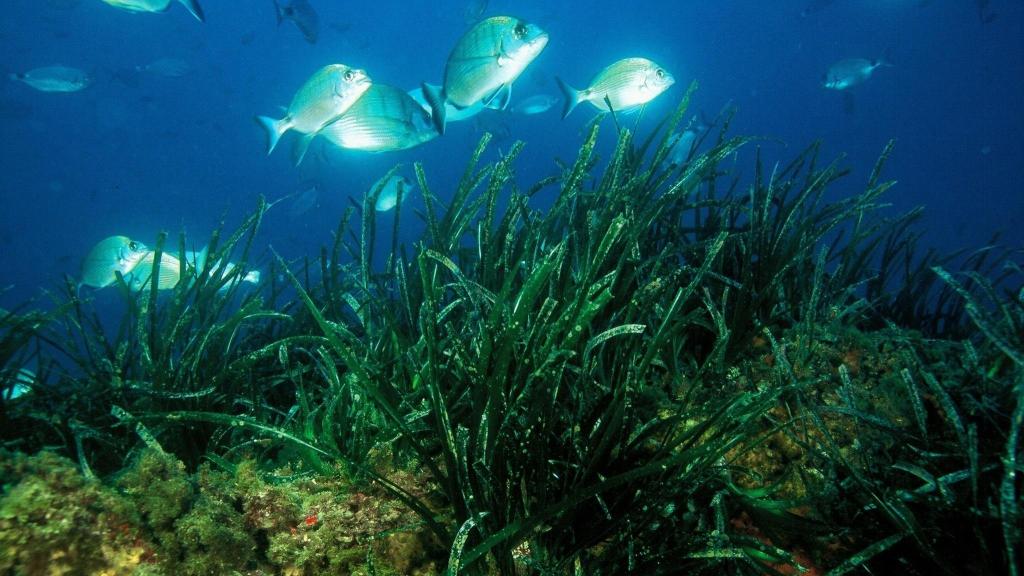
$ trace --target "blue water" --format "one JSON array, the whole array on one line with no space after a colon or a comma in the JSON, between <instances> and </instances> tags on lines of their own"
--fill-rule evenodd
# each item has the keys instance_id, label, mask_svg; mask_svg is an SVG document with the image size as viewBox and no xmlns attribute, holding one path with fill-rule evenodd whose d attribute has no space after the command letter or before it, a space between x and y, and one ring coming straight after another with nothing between
<instances>
[{"instance_id":1,"label":"blue water","mask_svg":"<svg viewBox=\"0 0 1024 576\"><path fill-rule=\"evenodd\" d=\"M291 259L314 254L330 239L342 211L395 163L422 162L435 194L446 200L483 128L500 131L493 154L519 139L528 143L516 167L522 186L557 170L553 158L572 159L592 110L584 105L563 121L556 110L538 116L487 115L485 127L469 122L449 125L448 134L413 150L379 155L327 149L318 144L300 168L290 165L290 135L269 158L255 114L275 115L307 77L324 64L339 62L366 69L375 81L412 89L422 81L439 82L450 49L465 29L464 3L414 0L363 2L310 1L320 14L320 39L310 45L289 22L278 27L271 0L201 0L208 21L199 23L176 1L165 14L131 14L94 0L5 0L0 35L0 128L3 142L0 157L0 290L0 306L10 307L78 273L81 259L98 240L117 233L152 243L159 232L184 233L200 247L222 218L230 228L252 211L260 194L272 200L294 192L307 180L321 182L317 207L297 217L286 202L269 213L257 241ZM996 16L985 24L972 0L706 1L634 0L630 2L490 2L486 14L512 14L535 22L551 33L548 47L513 87L513 102L536 93L556 94L555 74L580 87L609 62L628 56L650 57L674 74L678 83L649 106L640 123L641 131L672 110L692 79L700 84L693 107L711 118L729 102L739 107L732 133L771 136L761 145L767 161L785 160L819 138L828 159L845 152L853 174L836 187L835 197L860 191L883 144L893 137L899 142L885 175L900 182L887 198L896 212L925 204L924 243L944 251L982 246L999 230L1005 245L1024 247L1024 4L1018 0L992 0L985 12ZM855 108L846 111L842 94L820 88L821 77L832 62L849 57L884 58L894 63L851 91ZM40 93L6 75L56 63L92 71L97 82L79 93ZM180 58L192 66L190 74L175 78L133 73L134 67L164 57ZM409 205L402 214L410 238L421 228ZM738 164L749 175L754 151L750 147Z\"/></svg>"}]
</instances>

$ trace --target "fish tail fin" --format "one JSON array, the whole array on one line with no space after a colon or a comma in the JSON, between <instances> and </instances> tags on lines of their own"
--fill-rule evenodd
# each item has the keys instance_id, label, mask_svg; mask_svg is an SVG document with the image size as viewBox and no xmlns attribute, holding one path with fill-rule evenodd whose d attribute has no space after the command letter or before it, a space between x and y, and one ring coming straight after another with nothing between
<instances>
[{"instance_id":1,"label":"fish tail fin","mask_svg":"<svg viewBox=\"0 0 1024 576\"><path fill-rule=\"evenodd\" d=\"M268 138L267 155L271 154L281 137L290 127L290 121L288 117L276 120L266 116L256 116L257 122L266 130Z\"/></svg>"},{"instance_id":2,"label":"fish tail fin","mask_svg":"<svg viewBox=\"0 0 1024 576\"><path fill-rule=\"evenodd\" d=\"M446 110L445 99L442 93L441 87L431 85L423 82L422 87L424 97L431 109L431 118L438 133L442 136L445 132L446 116Z\"/></svg>"},{"instance_id":3,"label":"fish tail fin","mask_svg":"<svg viewBox=\"0 0 1024 576\"><path fill-rule=\"evenodd\" d=\"M296 141L292 151L292 157L293 163L296 167L301 163L317 133L313 131L312 133L304 134Z\"/></svg>"},{"instance_id":4,"label":"fish tail fin","mask_svg":"<svg viewBox=\"0 0 1024 576\"><path fill-rule=\"evenodd\" d=\"M580 92L572 87L559 77L556 76L555 78L563 97L563 104L562 119L566 118L578 104L580 101Z\"/></svg>"},{"instance_id":5,"label":"fish tail fin","mask_svg":"<svg viewBox=\"0 0 1024 576\"><path fill-rule=\"evenodd\" d=\"M202 8L197 0L178 0L195 18L201 22L205 22L205 16Z\"/></svg>"},{"instance_id":6,"label":"fish tail fin","mask_svg":"<svg viewBox=\"0 0 1024 576\"><path fill-rule=\"evenodd\" d=\"M194 255L194 260L190 263L194 268L194 273L197 275L203 271L209 254L209 246L207 245Z\"/></svg>"}]
</instances>

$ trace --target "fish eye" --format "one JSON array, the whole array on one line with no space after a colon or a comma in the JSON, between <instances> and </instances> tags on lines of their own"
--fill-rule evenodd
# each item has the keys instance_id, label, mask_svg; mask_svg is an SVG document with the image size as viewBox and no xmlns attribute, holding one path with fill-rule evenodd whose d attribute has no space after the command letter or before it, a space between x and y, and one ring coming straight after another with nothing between
<instances>
[{"instance_id":1,"label":"fish eye","mask_svg":"<svg viewBox=\"0 0 1024 576\"><path fill-rule=\"evenodd\" d=\"M130 241L128 245L129 249L133 251L137 251L139 249L138 244L136 241Z\"/></svg>"},{"instance_id":2,"label":"fish eye","mask_svg":"<svg viewBox=\"0 0 1024 576\"><path fill-rule=\"evenodd\" d=\"M527 24L520 22L515 26L513 31L514 35L517 39L521 39L526 37L528 32Z\"/></svg>"},{"instance_id":3,"label":"fish eye","mask_svg":"<svg viewBox=\"0 0 1024 576\"><path fill-rule=\"evenodd\" d=\"M663 79L665 78L665 74L664 70L659 68L658 70L657 68L656 74L659 79Z\"/></svg>"},{"instance_id":4,"label":"fish eye","mask_svg":"<svg viewBox=\"0 0 1024 576\"><path fill-rule=\"evenodd\" d=\"M354 80L355 76L355 75L354 71L350 70L349 70L344 73L343 77L345 81L350 81Z\"/></svg>"}]
</instances>

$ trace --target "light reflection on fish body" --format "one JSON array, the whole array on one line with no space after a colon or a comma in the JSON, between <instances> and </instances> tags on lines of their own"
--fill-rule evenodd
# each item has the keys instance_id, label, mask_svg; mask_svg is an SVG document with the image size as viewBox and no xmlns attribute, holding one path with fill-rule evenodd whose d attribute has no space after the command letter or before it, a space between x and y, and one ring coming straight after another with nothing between
<instances>
[{"instance_id":1,"label":"light reflection on fish body","mask_svg":"<svg viewBox=\"0 0 1024 576\"><path fill-rule=\"evenodd\" d=\"M126 283L134 290L138 290L149 287L153 272L156 253L149 250L125 276ZM181 279L181 263L178 258L163 251L161 255L159 268L157 272L157 290L173 289Z\"/></svg>"},{"instance_id":2,"label":"light reflection on fish body","mask_svg":"<svg viewBox=\"0 0 1024 576\"><path fill-rule=\"evenodd\" d=\"M322 134L326 139L339 147L374 152L396 151L414 147L438 136L429 115L413 98L400 89L388 85L374 84L338 120L323 129Z\"/></svg>"},{"instance_id":3,"label":"light reflection on fish body","mask_svg":"<svg viewBox=\"0 0 1024 576\"><path fill-rule=\"evenodd\" d=\"M303 134L293 150L293 161L297 165L301 162L313 138L326 126L335 121L351 107L371 86L371 80L364 70L352 68L343 64L332 64L320 69L300 88L293 98L284 118L278 119L262 116L257 117L258 122L264 127L268 136L267 155L271 153L284 133L290 130L294 130Z\"/></svg>"},{"instance_id":4,"label":"light reflection on fish body","mask_svg":"<svg viewBox=\"0 0 1024 576\"><path fill-rule=\"evenodd\" d=\"M444 83L440 88L424 84L424 93L431 106L432 116L439 133L443 134L446 118L446 103L459 108L466 108L482 102L486 105L495 101L499 103L498 107L504 109L510 97L511 84L541 52L548 43L548 34L538 26L510 16L494 16L485 19L472 26L458 41L449 56L446 65Z\"/></svg>"},{"instance_id":5,"label":"light reflection on fish body","mask_svg":"<svg viewBox=\"0 0 1024 576\"><path fill-rule=\"evenodd\" d=\"M160 13L167 11L174 0L101 0L109 5L126 11L135 12ZM198 20L202 22L206 20L202 9L197 0L177 0Z\"/></svg>"},{"instance_id":6,"label":"light reflection on fish body","mask_svg":"<svg viewBox=\"0 0 1024 576\"><path fill-rule=\"evenodd\" d=\"M22 73L14 73L10 75L11 80L22 82L35 89L44 92L75 92L83 89L91 83L91 79L88 74L80 69L58 65L38 68Z\"/></svg>"},{"instance_id":7,"label":"light reflection on fish body","mask_svg":"<svg viewBox=\"0 0 1024 576\"><path fill-rule=\"evenodd\" d=\"M669 72L651 60L644 58L626 58L608 65L592 79L589 86L582 90L576 90L559 78L556 79L563 93L564 103L562 118L565 118L580 102L588 102L600 111L627 112L651 101L674 84L675 79Z\"/></svg>"}]
</instances>

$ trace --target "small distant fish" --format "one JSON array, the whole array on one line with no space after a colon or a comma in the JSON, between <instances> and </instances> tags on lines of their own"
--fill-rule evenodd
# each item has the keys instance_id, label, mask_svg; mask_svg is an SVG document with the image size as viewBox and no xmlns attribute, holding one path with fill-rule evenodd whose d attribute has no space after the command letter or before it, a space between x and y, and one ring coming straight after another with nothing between
<instances>
[{"instance_id":1,"label":"small distant fish","mask_svg":"<svg viewBox=\"0 0 1024 576\"><path fill-rule=\"evenodd\" d=\"M114 284L118 272L125 276L132 272L146 254L150 252L144 244L124 236L111 236L97 243L91 250L82 263L80 285L102 288Z\"/></svg>"},{"instance_id":2,"label":"small distant fish","mask_svg":"<svg viewBox=\"0 0 1024 576\"><path fill-rule=\"evenodd\" d=\"M687 127L682 131L675 134L673 138L674 139L673 146L670 156L670 162L678 166L684 164L692 152L699 136L708 130L710 126L704 121L703 113L693 117Z\"/></svg>"},{"instance_id":3,"label":"small distant fish","mask_svg":"<svg viewBox=\"0 0 1024 576\"><path fill-rule=\"evenodd\" d=\"M12 73L9 77L13 80L22 82L37 90L45 92L75 92L86 88L91 82L90 76L80 69L62 66L48 66L34 69L23 73Z\"/></svg>"},{"instance_id":4,"label":"small distant fish","mask_svg":"<svg viewBox=\"0 0 1024 576\"><path fill-rule=\"evenodd\" d=\"M892 65L879 59L874 60L859 58L841 60L832 65L823 77L822 82L823 87L834 90L844 90L867 81L876 69L882 66L890 66Z\"/></svg>"},{"instance_id":5,"label":"small distant fish","mask_svg":"<svg viewBox=\"0 0 1024 576\"><path fill-rule=\"evenodd\" d=\"M172 78L175 77L181 77L187 74L191 71L191 66L183 60L176 58L161 58L147 64L134 67L137 72L145 72L154 74L160 76Z\"/></svg>"},{"instance_id":6,"label":"small distant fish","mask_svg":"<svg viewBox=\"0 0 1024 576\"><path fill-rule=\"evenodd\" d=\"M300 31L307 42L313 44L317 42L319 30L319 16L308 0L288 0L282 3L274 0L275 11L278 25L287 20L291 20Z\"/></svg>"},{"instance_id":7,"label":"small distant fish","mask_svg":"<svg viewBox=\"0 0 1024 576\"><path fill-rule=\"evenodd\" d=\"M329 141L342 148L379 152L403 150L419 145L438 136L429 114L410 96L398 88L381 84L374 84L336 121L323 129L322 133Z\"/></svg>"},{"instance_id":8,"label":"small distant fish","mask_svg":"<svg viewBox=\"0 0 1024 576\"><path fill-rule=\"evenodd\" d=\"M544 49L548 41L548 34L538 26L510 16L494 16L485 19L472 26L459 40L448 57L443 86L439 87L424 84L424 94L431 106L433 120L440 134L444 133L446 117L446 104L451 104L458 108L465 108L481 102L487 104L493 101L499 103L499 108L504 109L510 98L511 84Z\"/></svg>"},{"instance_id":9,"label":"small distant fish","mask_svg":"<svg viewBox=\"0 0 1024 576\"><path fill-rule=\"evenodd\" d=\"M293 98L285 117L277 120L264 116L257 116L257 121L265 128L268 138L267 155L273 151L282 135L289 130L294 130L303 134L293 150L293 160L296 165L300 163L313 139L323 128L336 120L364 94L371 85L371 79L364 70L352 68L342 64L332 64L322 68L303 84Z\"/></svg>"},{"instance_id":10,"label":"small distant fish","mask_svg":"<svg viewBox=\"0 0 1024 576\"><path fill-rule=\"evenodd\" d=\"M17 372L10 376L3 376L2 386L0 386L0 393L5 401L13 400L32 392L32 388L36 383L36 374L31 370L27 368L20 368Z\"/></svg>"},{"instance_id":11,"label":"small distant fish","mask_svg":"<svg viewBox=\"0 0 1024 576\"><path fill-rule=\"evenodd\" d=\"M240 36L240 44L244 46L248 46L255 40L256 36L256 32L251 30L244 33Z\"/></svg>"},{"instance_id":12,"label":"small distant fish","mask_svg":"<svg viewBox=\"0 0 1024 576\"><path fill-rule=\"evenodd\" d=\"M662 67L647 58L626 58L611 64L598 73L591 81L589 86L582 90L576 90L561 79L556 77L564 98L562 118L566 118L579 103L586 101L601 111L609 111L609 102L613 112L625 112L636 108L649 102L673 85L675 81L674 77Z\"/></svg>"},{"instance_id":13,"label":"small distant fish","mask_svg":"<svg viewBox=\"0 0 1024 576\"><path fill-rule=\"evenodd\" d=\"M387 181L383 181L383 177L373 184L370 189L370 194L379 187L381 187L375 206L375 210L379 212L386 212L392 210L397 204L399 190L401 190L403 198L407 198L409 194L416 188L416 184L412 182L405 177L397 173L393 173Z\"/></svg>"},{"instance_id":14,"label":"small distant fish","mask_svg":"<svg viewBox=\"0 0 1024 576\"><path fill-rule=\"evenodd\" d=\"M320 187L315 181L304 184L291 204L289 208L289 215L292 220L298 219L319 205Z\"/></svg>"},{"instance_id":15,"label":"small distant fish","mask_svg":"<svg viewBox=\"0 0 1024 576\"><path fill-rule=\"evenodd\" d=\"M800 13L801 17L807 17L816 13L828 7L833 4L834 0L811 0Z\"/></svg>"},{"instance_id":16,"label":"small distant fish","mask_svg":"<svg viewBox=\"0 0 1024 576\"><path fill-rule=\"evenodd\" d=\"M132 12L141 12L158 13L167 11L170 5L173 0L101 0L104 2L116 8ZM205 17L203 11L197 0L178 0L199 22L205 22Z\"/></svg>"},{"instance_id":17,"label":"small distant fish","mask_svg":"<svg viewBox=\"0 0 1024 576\"><path fill-rule=\"evenodd\" d=\"M526 115L540 114L549 110L559 102L558 98L547 94L539 94L527 98L514 105L511 109L512 112Z\"/></svg>"}]
</instances>

